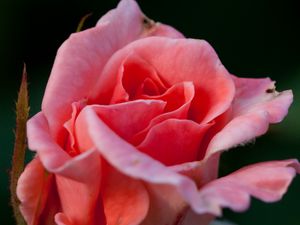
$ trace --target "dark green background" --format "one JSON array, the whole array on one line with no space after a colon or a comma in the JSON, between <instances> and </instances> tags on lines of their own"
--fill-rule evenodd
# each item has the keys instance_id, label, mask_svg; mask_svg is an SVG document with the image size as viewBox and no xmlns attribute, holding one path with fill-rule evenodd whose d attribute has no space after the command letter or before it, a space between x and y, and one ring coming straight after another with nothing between
<instances>
[{"instance_id":1,"label":"dark green background","mask_svg":"<svg viewBox=\"0 0 300 225\"><path fill-rule=\"evenodd\" d=\"M294 103L287 118L279 125L273 125L267 135L259 138L253 143L241 148L235 149L223 155L221 166L221 173L226 174L242 166L250 163L268 160L292 158L300 158L300 118L300 106L299 102L300 92L300 8L295 0L276 1L266 0L243 1L239 0L215 1L188 0L174 1L155 1L139 1L144 12L151 18L174 26L188 37L205 39L213 45L226 68L233 74L246 77L263 77L268 76L277 81L277 90L293 89L295 97ZM1 204L0 212L1 224L14 224L9 206L8 177L13 145L14 108L23 62L27 62L30 86L31 116L39 110L44 88L58 47L76 28L79 18L92 11L94 16L87 21L86 26L92 26L100 16L110 9L115 7L118 1L63 1L59 0L45 1L29 0L25 1L17 0L13 1L3 0L0 3L0 40L1 102L0 119L1 123L0 136L0 167L1 177L0 194ZM300 225L299 203L300 197L300 178L296 178L282 201L272 204L267 204L253 199L251 207L247 212L238 214L225 209L224 217L241 225Z\"/></svg>"}]
</instances>

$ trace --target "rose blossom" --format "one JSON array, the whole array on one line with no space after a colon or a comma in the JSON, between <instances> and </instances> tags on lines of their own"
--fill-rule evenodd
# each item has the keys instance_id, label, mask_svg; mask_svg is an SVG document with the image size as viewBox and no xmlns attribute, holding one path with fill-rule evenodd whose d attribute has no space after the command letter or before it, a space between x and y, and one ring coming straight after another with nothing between
<instances>
[{"instance_id":1,"label":"rose blossom","mask_svg":"<svg viewBox=\"0 0 300 225\"><path fill-rule=\"evenodd\" d=\"M144 225L207 224L216 216L221 215L221 207L228 207L235 211L241 211L248 208L251 195L269 203L280 200L299 167L297 160L275 161L256 164L241 169L225 177L217 178L218 160L221 152L235 146L246 142L266 132L270 123L280 122L285 116L292 101L292 91L277 92L271 79L249 79L236 77L228 73L209 44L202 40L186 39L172 27L154 22L145 17L133 0L122 0L116 9L112 10L100 19L96 27L74 34L59 48L46 89L41 111L28 121L28 138L29 148L37 152L36 156L27 166L18 183L17 193L21 202L20 209L28 224L103 225L129 225L140 224Z\"/></svg>"}]
</instances>

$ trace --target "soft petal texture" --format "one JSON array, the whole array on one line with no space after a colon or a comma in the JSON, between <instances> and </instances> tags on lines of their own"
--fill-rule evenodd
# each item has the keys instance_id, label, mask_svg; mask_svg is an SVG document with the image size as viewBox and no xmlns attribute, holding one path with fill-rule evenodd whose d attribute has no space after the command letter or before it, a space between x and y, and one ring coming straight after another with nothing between
<instances>
[{"instance_id":1,"label":"soft petal texture","mask_svg":"<svg viewBox=\"0 0 300 225\"><path fill-rule=\"evenodd\" d=\"M73 225L65 215L66 214L60 213L59 213L55 215L55 221L57 225Z\"/></svg>"},{"instance_id":2,"label":"soft petal texture","mask_svg":"<svg viewBox=\"0 0 300 225\"><path fill-rule=\"evenodd\" d=\"M258 79L238 78L234 77L236 88L236 95L231 110L232 118L224 128L212 138L207 150L206 158L210 157L210 155L218 151L225 150L246 142L265 133L267 130L270 123L278 123L285 117L291 104L293 99L293 95L291 91L286 91L279 93L275 91L274 82L267 78L263 79Z\"/></svg>"},{"instance_id":3,"label":"soft petal texture","mask_svg":"<svg viewBox=\"0 0 300 225\"><path fill-rule=\"evenodd\" d=\"M56 139L60 138L60 133L63 123L67 120L71 113L71 104L87 97L87 90L93 87L95 83L98 79L104 66L113 53L127 44L137 39L152 35L164 35L172 37L182 37L180 33L173 29L160 24L151 26L145 26L144 21L145 16L143 15L138 6L133 0L125 0L120 2L117 8L109 13L104 19L99 21L96 27L77 33L71 35L69 39L65 41L58 51L47 86L43 100L42 109L49 123L50 130Z\"/></svg>"},{"instance_id":4,"label":"soft petal texture","mask_svg":"<svg viewBox=\"0 0 300 225\"><path fill-rule=\"evenodd\" d=\"M118 80L114 78L118 71L122 63L124 58L130 54L136 54L154 67L165 84L173 85L185 81L191 81L194 83L197 95L195 105L191 113L191 117L197 121L201 121L205 123L210 121L225 111L230 105L234 97L235 89L232 78L221 63L212 47L206 42L202 40L186 39L173 39L161 37L150 37L130 43L115 54L109 61L105 69L110 72L103 73L98 82L98 86L96 86L96 90L110 89L115 87ZM92 98L100 98L95 93Z\"/></svg>"},{"instance_id":5,"label":"soft petal texture","mask_svg":"<svg viewBox=\"0 0 300 225\"><path fill-rule=\"evenodd\" d=\"M93 109L87 107L82 111L89 134L96 147L103 157L115 168L124 174L134 178L143 180L147 182L161 184L168 184L176 186L178 188L178 192L188 201L194 201L197 194L197 188L193 181L186 177L174 172L150 157L140 152L131 145L119 137L99 119Z\"/></svg>"},{"instance_id":6,"label":"soft petal texture","mask_svg":"<svg viewBox=\"0 0 300 225\"><path fill-rule=\"evenodd\" d=\"M103 198L104 208L105 215L107 219L107 225L139 225L148 213L149 203L149 197L146 189L141 181L130 178L125 176L121 173L112 168L107 168L108 171L105 172L105 176L104 180L102 184L102 190L101 190Z\"/></svg>"},{"instance_id":7,"label":"soft petal texture","mask_svg":"<svg viewBox=\"0 0 300 225\"><path fill-rule=\"evenodd\" d=\"M186 176L190 178L194 181L198 188L199 189L204 185L208 183L213 180L217 179L218 175L219 163L220 154L217 153L213 155L206 161L197 161L184 163L169 167L172 170L177 173L179 173Z\"/></svg>"},{"instance_id":8,"label":"soft petal texture","mask_svg":"<svg viewBox=\"0 0 300 225\"><path fill-rule=\"evenodd\" d=\"M188 206L177 190L174 186L163 184L148 184L147 189L149 193L150 199L150 207L147 216L141 225L172 225L177 224L181 217L185 212L185 208Z\"/></svg>"},{"instance_id":9,"label":"soft petal texture","mask_svg":"<svg viewBox=\"0 0 300 225\"><path fill-rule=\"evenodd\" d=\"M204 225L208 224L215 216L203 214L199 215L194 212L189 206L180 193L178 193L178 187L173 185L163 184L147 184L150 197L150 208L147 216L141 225L150 225L155 224L160 225L172 224L170 225L177 224L173 221L175 221L181 225L192 225L192 223ZM179 165L168 167L175 172L186 176L193 180L199 189L205 184L217 178L219 156L216 154L212 157L211 157L207 163L198 162L194 162L184 163Z\"/></svg>"},{"instance_id":10,"label":"soft petal texture","mask_svg":"<svg viewBox=\"0 0 300 225\"><path fill-rule=\"evenodd\" d=\"M250 196L253 196L266 202L272 202L280 200L295 175L300 172L300 165L297 160L286 160L284 161L273 161L255 164L243 168L225 177L216 180L209 183L200 190L200 195L203 200L201 203L203 207L203 212L209 212L207 209L209 205L214 210L210 212L221 216L221 207L228 207L236 211L244 211L249 207L250 201Z\"/></svg>"},{"instance_id":11,"label":"soft petal texture","mask_svg":"<svg viewBox=\"0 0 300 225\"><path fill-rule=\"evenodd\" d=\"M72 105L72 112L71 117L68 121L64 123L64 126L68 132L68 136L66 138L64 146L65 151L71 156L75 156L79 154L80 152L78 151L75 134L75 123L79 113L86 104L86 102L84 101L80 101L78 102L74 102Z\"/></svg>"},{"instance_id":12,"label":"soft petal texture","mask_svg":"<svg viewBox=\"0 0 300 225\"><path fill-rule=\"evenodd\" d=\"M30 119L27 123L27 129L28 145L29 149L37 151L44 167L49 171L55 170L57 168L63 165L67 161L71 158L53 139L50 133L49 127L46 119L43 113L41 112Z\"/></svg>"},{"instance_id":13,"label":"soft petal texture","mask_svg":"<svg viewBox=\"0 0 300 225\"><path fill-rule=\"evenodd\" d=\"M67 155L53 140L50 135L47 123L42 113L39 113L28 122L28 131L29 145L30 149L36 150L38 153L43 165L48 171L56 174L56 178L58 189L58 193L60 197L62 206L66 215L74 225L77 224L83 224L95 220L96 215L94 215L95 211L94 211L98 195L99 195L101 166L100 163L100 157L98 153L92 149L73 158ZM78 213L79 212L86 212L86 214ZM97 211L98 216L102 214ZM101 221L98 217L96 221ZM82 196L86 197L84 200Z\"/></svg>"},{"instance_id":14,"label":"soft petal texture","mask_svg":"<svg viewBox=\"0 0 300 225\"><path fill-rule=\"evenodd\" d=\"M43 167L38 157L36 157L26 166L25 170L22 174L18 181L17 192L18 197L21 203L20 209L28 225L36 225L40 219L41 214L45 207L47 199L49 195L50 190L51 182L53 182L53 176L47 173Z\"/></svg>"},{"instance_id":15,"label":"soft petal texture","mask_svg":"<svg viewBox=\"0 0 300 225\"><path fill-rule=\"evenodd\" d=\"M191 103L195 94L194 85L190 82L184 82L175 85L168 89L164 94L155 96L144 96L144 98L149 99L154 99L166 101L166 105L164 113L161 114L156 117L150 122L149 126L140 132L136 133L133 139L133 143L137 145L141 143L145 138L151 128L160 123L169 119L185 119L187 118Z\"/></svg>"},{"instance_id":16,"label":"soft petal texture","mask_svg":"<svg viewBox=\"0 0 300 225\"><path fill-rule=\"evenodd\" d=\"M57 190L57 186L54 178L52 183L51 181L51 184L47 200L46 204L42 213L40 216L39 220L39 224L47 225L51 225L55 224L55 215L59 212L61 211L61 204ZM52 174L53 178L55 177L54 174Z\"/></svg>"},{"instance_id":17,"label":"soft petal texture","mask_svg":"<svg viewBox=\"0 0 300 225\"><path fill-rule=\"evenodd\" d=\"M204 125L200 125L192 121L188 120L169 119L151 128L145 139L137 148L148 155L157 160L167 165L174 165L197 160L200 148L200 144L203 136L207 130L211 126L208 124Z\"/></svg>"},{"instance_id":18,"label":"soft petal texture","mask_svg":"<svg viewBox=\"0 0 300 225\"><path fill-rule=\"evenodd\" d=\"M165 107L166 103L160 100L137 100L135 101L122 103L111 105L96 105L90 106L105 123L116 133L126 140L130 141L135 133L139 132L149 125L151 120L162 113ZM85 120L86 119L82 117L82 113L78 115L75 126L76 141L78 145L79 151L85 151L89 149L93 146L89 133L87 131Z\"/></svg>"}]
</instances>

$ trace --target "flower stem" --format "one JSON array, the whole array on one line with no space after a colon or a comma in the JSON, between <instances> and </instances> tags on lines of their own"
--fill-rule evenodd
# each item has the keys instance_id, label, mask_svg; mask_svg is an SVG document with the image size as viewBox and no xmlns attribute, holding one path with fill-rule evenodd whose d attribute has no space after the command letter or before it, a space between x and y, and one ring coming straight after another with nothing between
<instances>
[{"instance_id":1,"label":"flower stem","mask_svg":"<svg viewBox=\"0 0 300 225\"><path fill-rule=\"evenodd\" d=\"M26 124L28 117L29 111L28 100L27 77L26 69L26 65L24 64L22 79L18 95L18 99L16 105L16 120L15 139L13 155L12 162L12 167L10 177L10 181L11 203L13 208L14 216L18 225L25 225L26 223L19 209L20 202L17 197L16 190L18 179L23 171L24 169L24 164L26 144Z\"/></svg>"}]
</instances>

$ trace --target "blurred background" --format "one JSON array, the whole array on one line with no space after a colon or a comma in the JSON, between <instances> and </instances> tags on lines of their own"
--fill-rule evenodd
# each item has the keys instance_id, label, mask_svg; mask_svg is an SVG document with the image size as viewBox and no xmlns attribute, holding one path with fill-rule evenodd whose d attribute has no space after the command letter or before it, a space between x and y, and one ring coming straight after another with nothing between
<instances>
[{"instance_id":1,"label":"blurred background","mask_svg":"<svg viewBox=\"0 0 300 225\"><path fill-rule=\"evenodd\" d=\"M139 4L147 16L161 22L172 25L188 37L201 39L205 39L212 44L226 68L232 73L242 77L264 77L268 76L277 81L277 90L293 89L295 98L288 117L280 124L272 125L269 132L262 137L257 138L255 142L235 149L223 154L220 171L221 175L225 175L245 165L256 162L279 159L296 158L300 159L300 14L300 8L295 0L276 1L272 0L262 0L242 1L238 0L216 1L189 0L179 1L170 0L160 1L156 0L146 1L140 0ZM115 7L118 1L108 0L65 1L57 0L46 1L29 0L25 1L17 0L13 1L0 0L0 54L1 103L0 118L1 122L0 135L0 200L1 224L10 225L14 223L9 202L8 177L14 140L13 133L15 118L14 106L21 77L23 62L27 64L30 97L31 115L39 111L44 89L49 75L56 52L61 43L76 29L80 18L88 13L92 12L93 16L85 23L85 28L93 26L101 15L110 9ZM250 209L244 213L234 213L229 210L224 210L224 218L234 222L239 225L293 225L300 224L299 204L300 196L300 175L292 184L288 192L280 202L272 204L267 204L253 199Z\"/></svg>"}]
</instances>

